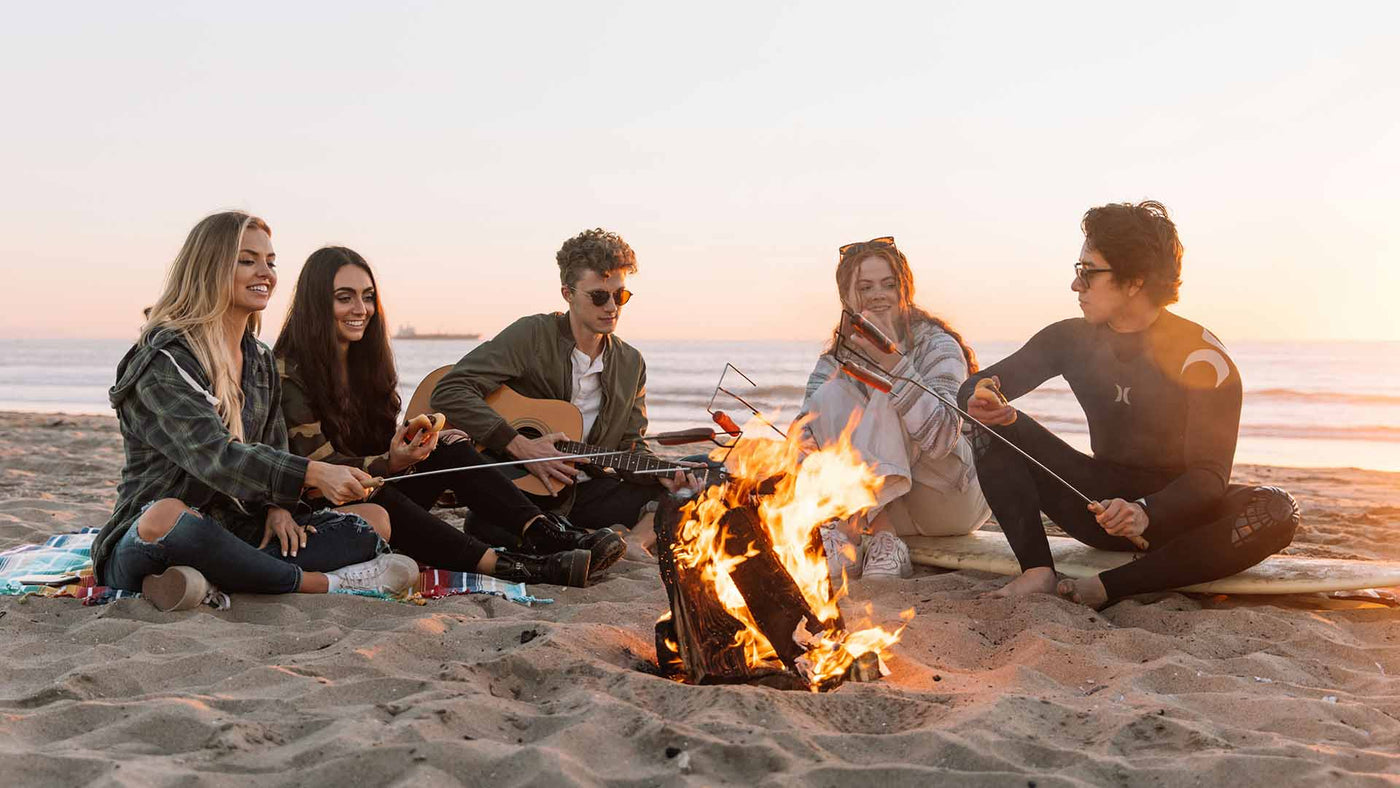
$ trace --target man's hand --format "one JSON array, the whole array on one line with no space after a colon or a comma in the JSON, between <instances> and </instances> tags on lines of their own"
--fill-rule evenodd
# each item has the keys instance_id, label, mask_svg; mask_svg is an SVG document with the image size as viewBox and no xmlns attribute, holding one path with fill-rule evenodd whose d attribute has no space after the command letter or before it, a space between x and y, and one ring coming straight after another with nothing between
<instances>
[{"instance_id":1,"label":"man's hand","mask_svg":"<svg viewBox=\"0 0 1400 788\"><path fill-rule=\"evenodd\" d=\"M662 475L658 477L660 484L673 494L686 490L694 491L699 489L700 485L693 474L688 471L684 472L677 470L672 478ZM693 463L683 463L689 466Z\"/></svg>"},{"instance_id":2,"label":"man's hand","mask_svg":"<svg viewBox=\"0 0 1400 788\"><path fill-rule=\"evenodd\" d=\"M264 534L258 548L262 549L267 546L274 537L279 541L282 557L296 556L299 549L306 546L308 534L316 532L314 527L298 525L288 511L279 507L274 506L269 508L266 516Z\"/></svg>"},{"instance_id":3,"label":"man's hand","mask_svg":"<svg viewBox=\"0 0 1400 788\"><path fill-rule=\"evenodd\" d=\"M404 440L409 426L405 424L400 426L391 440L389 451L389 468L391 473L398 473L427 458L437 446L440 434L427 429L419 430L413 441Z\"/></svg>"},{"instance_id":4,"label":"man's hand","mask_svg":"<svg viewBox=\"0 0 1400 788\"><path fill-rule=\"evenodd\" d=\"M1096 513L1096 519L1106 532L1113 535L1131 539L1141 537L1148 526L1149 520L1147 513L1140 505L1120 498L1109 499L1090 506L1090 511Z\"/></svg>"},{"instance_id":5,"label":"man's hand","mask_svg":"<svg viewBox=\"0 0 1400 788\"><path fill-rule=\"evenodd\" d=\"M324 497L336 505L364 499L368 494L364 484L372 481L373 477L359 469L312 460L308 465L303 485L311 489L310 494Z\"/></svg>"},{"instance_id":6,"label":"man's hand","mask_svg":"<svg viewBox=\"0 0 1400 788\"><path fill-rule=\"evenodd\" d=\"M967 404L967 413L979 422L989 426L1002 426L1014 423L1018 413L1006 400L1000 391L1000 382L998 376L991 376L977 381L974 391Z\"/></svg>"},{"instance_id":7,"label":"man's hand","mask_svg":"<svg viewBox=\"0 0 1400 788\"><path fill-rule=\"evenodd\" d=\"M555 444L568 438L563 432L556 432L539 438L531 439L519 434L505 447L508 454L517 459L526 460L552 457L561 455ZM556 493L556 484L563 485L572 484L579 472L574 466L572 461L535 462L525 466L529 471L543 482L552 495Z\"/></svg>"},{"instance_id":8,"label":"man's hand","mask_svg":"<svg viewBox=\"0 0 1400 788\"><path fill-rule=\"evenodd\" d=\"M464 431L457 429L444 429L439 434L439 443L442 445L451 445L457 442L470 439L469 435Z\"/></svg>"}]
</instances>

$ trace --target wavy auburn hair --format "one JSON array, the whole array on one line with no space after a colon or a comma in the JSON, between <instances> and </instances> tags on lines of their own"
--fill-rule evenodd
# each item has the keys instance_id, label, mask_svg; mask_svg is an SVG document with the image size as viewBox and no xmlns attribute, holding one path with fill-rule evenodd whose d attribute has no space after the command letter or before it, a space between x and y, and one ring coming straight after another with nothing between
<instances>
[{"instance_id":1,"label":"wavy auburn hair","mask_svg":"<svg viewBox=\"0 0 1400 788\"><path fill-rule=\"evenodd\" d=\"M211 381L218 414L233 437L240 441L245 439L242 418L244 397L241 387L241 370L235 369L230 347L237 338L229 337L224 318L234 302L234 284L238 255L244 234L250 227L271 234L270 227L261 219L240 211L226 211L205 217L192 228L168 271L161 296L149 310L138 343L144 344L159 330L170 329L181 333ZM261 324L260 313L253 312L243 330L257 334Z\"/></svg>"},{"instance_id":2,"label":"wavy auburn hair","mask_svg":"<svg viewBox=\"0 0 1400 788\"><path fill-rule=\"evenodd\" d=\"M906 340L911 334L916 323L930 323L951 336L960 346L968 366L969 374L977 372L979 368L974 349L947 322L915 304L913 274L905 255L893 244L867 242L850 245L840 256L835 275L839 295L844 308L857 313L862 312L861 298L855 287L860 264L874 255L887 261L897 280L899 299L898 315L896 320L897 340ZM825 352L833 353L841 331L839 322Z\"/></svg>"},{"instance_id":3,"label":"wavy auburn hair","mask_svg":"<svg viewBox=\"0 0 1400 788\"><path fill-rule=\"evenodd\" d=\"M401 402L393 354L388 340L387 324L373 271L362 256L346 247L325 247L312 253L301 270L285 322L274 349L276 354L294 367L327 438L342 453L367 456L385 452L396 430ZM335 276L347 264L361 268L369 277L374 290L373 315L368 319L363 338L348 345L347 374L342 374L338 359L338 333L334 311Z\"/></svg>"}]
</instances>

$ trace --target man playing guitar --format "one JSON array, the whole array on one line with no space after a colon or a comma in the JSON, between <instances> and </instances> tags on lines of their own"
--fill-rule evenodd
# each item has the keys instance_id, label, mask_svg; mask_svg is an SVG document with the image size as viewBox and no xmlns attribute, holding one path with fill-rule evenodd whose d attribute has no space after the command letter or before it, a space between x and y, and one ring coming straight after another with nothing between
<instances>
[{"instance_id":1,"label":"man playing guitar","mask_svg":"<svg viewBox=\"0 0 1400 788\"><path fill-rule=\"evenodd\" d=\"M561 455L555 444L566 437L559 432L533 437L522 434L486 403L487 397L504 385L527 397L570 401L583 415L584 442L606 450L646 453L645 363L639 351L614 335L622 307L632 295L625 287L627 276L637 270L635 253L618 234L594 228L567 240L556 255L566 313L526 315L468 353L444 376L433 390L430 407L445 414L453 425L468 432L482 448L518 459L536 459ZM647 550L653 541L652 518L662 492L695 485L689 474L659 478L659 487L648 478L580 471L575 462L561 460L525 466L554 493L553 497L534 497L540 508L566 512L575 525L592 530L622 523L631 529L639 546Z\"/></svg>"}]
</instances>

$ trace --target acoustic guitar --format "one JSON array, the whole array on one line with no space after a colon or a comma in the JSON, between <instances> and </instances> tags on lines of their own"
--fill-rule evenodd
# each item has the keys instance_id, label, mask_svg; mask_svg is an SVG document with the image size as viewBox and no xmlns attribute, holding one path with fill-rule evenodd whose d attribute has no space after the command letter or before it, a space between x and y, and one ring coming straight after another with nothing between
<instances>
[{"instance_id":1,"label":"acoustic guitar","mask_svg":"<svg viewBox=\"0 0 1400 788\"><path fill-rule=\"evenodd\" d=\"M565 434L568 438L555 444L562 454L602 454L581 462L599 467L634 472L646 472L676 469L676 464L641 452L615 451L581 442L583 437L583 417L578 408L569 401L532 398L520 394L507 386L502 386L486 398L485 402L519 433L531 439L557 432ZM430 398L438 382L453 368L449 365L441 367L428 374L415 390L405 413L405 419L431 412ZM498 469L524 492L540 496L551 496L550 491L540 479L529 472L528 466L509 466ZM722 469L690 469L701 485L721 481L724 475ZM501 453L482 452L497 460L516 459ZM450 419L447 428L453 428Z\"/></svg>"}]
</instances>

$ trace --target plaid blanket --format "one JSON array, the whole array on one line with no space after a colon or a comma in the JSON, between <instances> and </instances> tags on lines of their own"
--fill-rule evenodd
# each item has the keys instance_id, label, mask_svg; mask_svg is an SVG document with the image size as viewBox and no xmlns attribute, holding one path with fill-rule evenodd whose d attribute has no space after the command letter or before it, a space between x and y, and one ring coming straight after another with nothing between
<instances>
[{"instance_id":1,"label":"plaid blanket","mask_svg":"<svg viewBox=\"0 0 1400 788\"><path fill-rule=\"evenodd\" d=\"M81 600L84 605L98 605L117 599L139 597L139 593L114 589L96 585L92 567L91 546L100 528L85 528L77 532L52 536L42 545L23 545L0 552L0 595L36 595L48 597L69 597ZM485 575L442 570L420 566L420 579L414 590L400 597L374 592L341 592L351 594L424 604L427 599L439 599L447 596L478 593L494 595L522 604L547 603L554 600L537 598L529 594L524 584L507 582Z\"/></svg>"}]
</instances>

